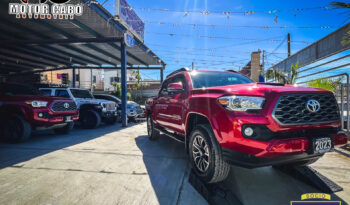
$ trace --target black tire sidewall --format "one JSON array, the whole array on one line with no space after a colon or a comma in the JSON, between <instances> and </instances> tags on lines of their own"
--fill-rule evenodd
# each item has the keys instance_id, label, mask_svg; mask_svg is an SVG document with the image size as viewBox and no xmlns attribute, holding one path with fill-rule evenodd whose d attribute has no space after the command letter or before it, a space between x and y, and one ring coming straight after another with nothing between
<instances>
[{"instance_id":1,"label":"black tire sidewall","mask_svg":"<svg viewBox=\"0 0 350 205\"><path fill-rule=\"evenodd\" d=\"M31 127L29 123L25 121L23 117L17 114L12 114L14 115L10 115L9 119L6 122L4 126L4 139L12 143L20 142L26 140L30 137L31 131ZM17 124L19 125L21 130L20 131L19 135L14 138L11 136L10 136L9 132L11 132L10 128L11 122L19 123Z\"/></svg>"},{"instance_id":2,"label":"black tire sidewall","mask_svg":"<svg viewBox=\"0 0 350 205\"><path fill-rule=\"evenodd\" d=\"M93 129L99 126L100 122L101 122L101 118L97 112L93 110L88 110L84 113L83 118L84 118L82 122L83 122L83 127L89 129Z\"/></svg>"},{"instance_id":3,"label":"black tire sidewall","mask_svg":"<svg viewBox=\"0 0 350 205\"><path fill-rule=\"evenodd\" d=\"M212 178L214 174L215 158L215 152L213 148L213 145L210 138L209 133L204 129L198 126L191 132L190 136L189 145L189 156L191 164L192 167L197 176L199 176L203 180L206 182L210 181ZM193 148L193 143L194 137L197 135L201 135L205 141L207 143L210 155L209 158L209 166L207 171L203 173L204 172L200 172L196 166L194 161L192 152Z\"/></svg>"}]
</instances>

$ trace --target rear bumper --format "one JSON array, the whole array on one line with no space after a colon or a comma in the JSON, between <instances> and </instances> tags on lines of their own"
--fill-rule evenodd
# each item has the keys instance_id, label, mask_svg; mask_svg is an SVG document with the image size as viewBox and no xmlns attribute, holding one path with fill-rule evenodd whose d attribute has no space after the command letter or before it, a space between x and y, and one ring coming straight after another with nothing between
<instances>
[{"instance_id":1,"label":"rear bumper","mask_svg":"<svg viewBox=\"0 0 350 205\"><path fill-rule=\"evenodd\" d=\"M268 158L256 157L256 156L240 152L235 151L225 148L222 149L222 154L225 161L232 165L234 165L247 168L255 168L267 166L286 164L301 161L315 159L319 158L323 156L323 154L309 154L305 152L295 155L284 156L280 157Z\"/></svg>"}]
</instances>

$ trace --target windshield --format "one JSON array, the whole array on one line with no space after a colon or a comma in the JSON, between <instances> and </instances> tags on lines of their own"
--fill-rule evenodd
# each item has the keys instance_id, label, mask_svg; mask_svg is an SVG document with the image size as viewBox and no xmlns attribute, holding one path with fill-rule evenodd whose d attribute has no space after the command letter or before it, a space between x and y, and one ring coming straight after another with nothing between
<instances>
[{"instance_id":1,"label":"windshield","mask_svg":"<svg viewBox=\"0 0 350 205\"><path fill-rule=\"evenodd\" d=\"M40 92L36 89L32 87L28 86L12 84L0 84L0 93L4 94L5 95L11 96L12 95L41 95Z\"/></svg>"},{"instance_id":2,"label":"windshield","mask_svg":"<svg viewBox=\"0 0 350 205\"><path fill-rule=\"evenodd\" d=\"M93 99L94 98L91 93L87 90L71 89L71 92L74 97L77 98Z\"/></svg>"},{"instance_id":3,"label":"windshield","mask_svg":"<svg viewBox=\"0 0 350 205\"><path fill-rule=\"evenodd\" d=\"M243 84L252 83L253 81L248 78L243 76L239 74L228 72L190 72L191 77L193 86L193 88L214 87L219 86L223 86L239 84Z\"/></svg>"}]
</instances>

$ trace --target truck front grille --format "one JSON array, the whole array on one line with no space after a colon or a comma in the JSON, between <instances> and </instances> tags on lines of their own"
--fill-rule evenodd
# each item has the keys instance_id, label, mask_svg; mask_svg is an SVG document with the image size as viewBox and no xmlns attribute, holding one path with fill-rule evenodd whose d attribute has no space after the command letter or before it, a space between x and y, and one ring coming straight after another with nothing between
<instances>
[{"instance_id":1,"label":"truck front grille","mask_svg":"<svg viewBox=\"0 0 350 205\"><path fill-rule=\"evenodd\" d=\"M279 124L284 125L312 124L321 123L334 122L340 120L340 116L336 100L332 94L291 94L287 95L282 95L278 101L273 112L273 117ZM320 109L316 112L312 112L307 109L306 105L309 100L317 100L320 104Z\"/></svg>"},{"instance_id":2,"label":"truck front grille","mask_svg":"<svg viewBox=\"0 0 350 205\"><path fill-rule=\"evenodd\" d=\"M57 101L52 104L51 109L54 112L75 112L77 110L77 106L75 102L59 101Z\"/></svg>"},{"instance_id":3,"label":"truck front grille","mask_svg":"<svg viewBox=\"0 0 350 205\"><path fill-rule=\"evenodd\" d=\"M106 103L106 110L108 111L112 111L116 110L116 107L114 103Z\"/></svg>"}]
</instances>

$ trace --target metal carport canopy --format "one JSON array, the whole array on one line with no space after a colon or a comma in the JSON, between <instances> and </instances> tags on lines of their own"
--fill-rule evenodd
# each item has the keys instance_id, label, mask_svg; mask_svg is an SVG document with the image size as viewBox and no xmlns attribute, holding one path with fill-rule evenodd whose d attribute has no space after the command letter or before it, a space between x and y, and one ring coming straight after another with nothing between
<instances>
[{"instance_id":1,"label":"metal carport canopy","mask_svg":"<svg viewBox=\"0 0 350 205\"><path fill-rule=\"evenodd\" d=\"M135 46L126 48L124 41L124 34L128 29L118 21L105 9L97 1L83 0L71 0L68 4L83 4L83 15L74 17L74 19L42 19L16 18L16 15L8 15L9 3L19 3L19 1L12 0L10 1L1 1L0 6L0 46L0 74L10 74L47 71L47 70L60 68L65 69L83 67L99 68L110 67L115 67L117 70L119 64L122 71L122 112L123 126L127 126L126 119L126 69L140 68L149 69L160 69L162 81L162 74L166 64L140 40L135 38ZM74 81L75 75L72 76Z\"/></svg>"}]
</instances>

